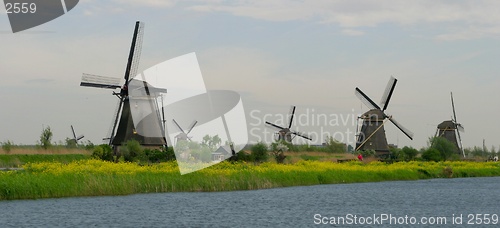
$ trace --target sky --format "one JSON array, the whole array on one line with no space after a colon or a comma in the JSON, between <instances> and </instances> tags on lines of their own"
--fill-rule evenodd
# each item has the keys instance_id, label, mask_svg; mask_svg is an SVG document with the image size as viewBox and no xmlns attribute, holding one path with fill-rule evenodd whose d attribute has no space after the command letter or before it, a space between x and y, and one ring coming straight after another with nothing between
<instances>
[{"instance_id":1,"label":"sky","mask_svg":"<svg viewBox=\"0 0 500 228\"><path fill-rule=\"evenodd\" d=\"M297 106L296 117L292 129L313 135L313 144L320 144L328 134L340 141L353 144L357 116L369 110L353 93L357 86L378 104L391 75L399 80L386 112L416 135L411 141L390 122L385 125L388 142L401 146L425 147L429 138L435 134L437 124L452 117L450 91L454 95L457 119L466 129L461 138L465 147L482 146L483 138L488 148L500 146L500 125L494 118L500 111L500 64L500 1L346 1L318 0L314 1L284 0L250 1L198 0L186 1L134 0L81 0L75 8L64 15L40 26L13 34L4 8L0 6L0 71L3 80L0 84L0 142L12 141L16 144L36 144L43 127L51 126L55 143L72 136L70 125L74 126L77 134L84 134L86 139L98 145L108 133L117 101L110 90L79 87L82 73L86 73L123 78L135 21L140 20L146 24L139 69L141 71L166 60L192 52L196 53L207 88L233 90L241 95L246 114L250 141L272 141L274 129L263 126L265 121L284 123L291 104ZM296 138L294 143L306 143L303 139Z\"/></svg>"}]
</instances>

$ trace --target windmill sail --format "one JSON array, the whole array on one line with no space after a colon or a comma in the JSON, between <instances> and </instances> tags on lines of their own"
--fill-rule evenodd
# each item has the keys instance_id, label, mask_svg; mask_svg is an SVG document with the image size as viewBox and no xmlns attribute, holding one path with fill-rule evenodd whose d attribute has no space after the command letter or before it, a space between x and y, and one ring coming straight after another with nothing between
<instances>
[{"instance_id":1,"label":"windmill sail","mask_svg":"<svg viewBox=\"0 0 500 228\"><path fill-rule=\"evenodd\" d=\"M154 88L145 82L145 80L131 79L136 76L138 68L141 51L144 27L144 23L137 21L135 26L126 68L124 75L125 81L119 93L112 92L120 99L114 113L111 127L109 133L109 138L106 138L110 145L119 146L132 139L139 141L142 145L157 146L166 145L164 122L161 118L157 98L162 93L166 93L166 90ZM87 74L83 74L80 86L113 89L120 88L120 79Z\"/></svg>"},{"instance_id":2,"label":"windmill sail","mask_svg":"<svg viewBox=\"0 0 500 228\"><path fill-rule=\"evenodd\" d=\"M291 127L293 123L294 113L295 115L296 106L291 106L289 116L288 123L285 123L287 127L282 127L275 124L267 121L265 122L267 125L277 129L278 140L283 140L289 143L291 143L293 138L292 139L292 135L298 136L308 140L312 141L312 138L306 134L299 132L295 132L290 130Z\"/></svg>"},{"instance_id":3,"label":"windmill sail","mask_svg":"<svg viewBox=\"0 0 500 228\"><path fill-rule=\"evenodd\" d=\"M164 129L162 129L162 122L159 116L159 112L156 99L156 94L161 91L156 91L144 81L134 79L130 80L130 76L135 77L138 68L141 50L144 24L138 21L135 26L134 33L129 54L127 65L124 77L125 83L121 93L121 99L113 128L112 133L117 132L110 140L111 144L117 146L121 145L127 141L133 139L143 145L156 146L166 145L166 140L164 136ZM157 115L150 115L155 112Z\"/></svg>"},{"instance_id":4,"label":"windmill sail","mask_svg":"<svg viewBox=\"0 0 500 228\"><path fill-rule=\"evenodd\" d=\"M369 97L358 88L355 89L355 94L370 110L359 117L364 120L363 121L360 131L356 136L357 136L356 150L374 150L380 155L389 153L389 148L386 137L384 127L386 120L390 121L411 140L413 139L413 133L404 127L391 116L384 113L387 108L394 91L397 81L394 77L391 77L388 82L379 106Z\"/></svg>"}]
</instances>

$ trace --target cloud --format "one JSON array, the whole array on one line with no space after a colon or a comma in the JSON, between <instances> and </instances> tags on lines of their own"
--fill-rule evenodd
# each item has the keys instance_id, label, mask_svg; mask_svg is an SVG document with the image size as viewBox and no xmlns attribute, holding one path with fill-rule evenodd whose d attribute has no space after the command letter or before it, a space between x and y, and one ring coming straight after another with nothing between
<instances>
[{"instance_id":1,"label":"cloud","mask_svg":"<svg viewBox=\"0 0 500 228\"><path fill-rule=\"evenodd\" d=\"M178 1L179 0L112 0L115 2L119 4L124 4L132 6L149 7L171 7L175 5Z\"/></svg>"},{"instance_id":2,"label":"cloud","mask_svg":"<svg viewBox=\"0 0 500 228\"><path fill-rule=\"evenodd\" d=\"M359 30L349 29L345 29L341 31L342 33L342 34L350 36L359 36L364 35L364 32Z\"/></svg>"},{"instance_id":3,"label":"cloud","mask_svg":"<svg viewBox=\"0 0 500 228\"><path fill-rule=\"evenodd\" d=\"M39 78L37 79L30 79L25 81L26 84L47 84L51 83L55 81L54 79Z\"/></svg>"},{"instance_id":4,"label":"cloud","mask_svg":"<svg viewBox=\"0 0 500 228\"><path fill-rule=\"evenodd\" d=\"M354 0L350 1L333 1L329 0L303 1L276 0L271 1L201 1L187 9L204 12L223 12L238 16L249 17L262 20L275 21L308 20L319 23L332 24L345 28L351 28L373 27L388 23L404 26L438 24L447 25L443 30L439 30L435 38L443 40L466 39L474 39L491 36L498 36L500 23L500 15L497 11L500 7L500 2L487 0L479 1L432 1L428 0L416 1L391 1L387 0L369 1ZM353 35L353 32L345 31L345 35ZM450 24L452 29L448 29Z\"/></svg>"},{"instance_id":5,"label":"cloud","mask_svg":"<svg viewBox=\"0 0 500 228\"><path fill-rule=\"evenodd\" d=\"M107 2L91 0L84 0L79 4L83 9L83 14L86 16L93 16L97 14L119 13L127 13L138 9L139 8L153 8L157 9L168 8L175 6L178 0L144 0L140 1L136 0L112 0L111 2Z\"/></svg>"}]
</instances>

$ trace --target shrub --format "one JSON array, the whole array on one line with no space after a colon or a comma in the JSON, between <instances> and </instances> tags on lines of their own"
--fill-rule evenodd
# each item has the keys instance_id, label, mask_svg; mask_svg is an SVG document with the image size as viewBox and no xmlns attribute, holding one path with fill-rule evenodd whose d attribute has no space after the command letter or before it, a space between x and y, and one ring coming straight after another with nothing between
<instances>
[{"instance_id":1,"label":"shrub","mask_svg":"<svg viewBox=\"0 0 500 228\"><path fill-rule=\"evenodd\" d=\"M135 140L129 140L122 146L121 151L122 154L124 158L124 161L129 162L131 162L135 160L137 156L141 155L143 151L143 150L139 142Z\"/></svg>"},{"instance_id":2,"label":"shrub","mask_svg":"<svg viewBox=\"0 0 500 228\"><path fill-rule=\"evenodd\" d=\"M447 166L444 168L443 169L442 173L444 177L451 178L452 178L453 174L453 170L452 167L448 166Z\"/></svg>"},{"instance_id":3,"label":"shrub","mask_svg":"<svg viewBox=\"0 0 500 228\"><path fill-rule=\"evenodd\" d=\"M91 156L94 158L106 161L113 161L113 152L111 146L110 146L106 144L102 144L94 148Z\"/></svg>"},{"instance_id":4,"label":"shrub","mask_svg":"<svg viewBox=\"0 0 500 228\"><path fill-rule=\"evenodd\" d=\"M414 149L415 148L405 146L405 147L402 148L402 153L404 154L405 158L406 161L410 161L415 159L418 154L418 150Z\"/></svg>"},{"instance_id":5,"label":"shrub","mask_svg":"<svg viewBox=\"0 0 500 228\"><path fill-rule=\"evenodd\" d=\"M260 142L251 147L251 156L252 156L254 161L257 162L263 162L267 160L268 158L268 149L265 143Z\"/></svg>"},{"instance_id":6,"label":"shrub","mask_svg":"<svg viewBox=\"0 0 500 228\"><path fill-rule=\"evenodd\" d=\"M7 142L2 143L2 150L6 152L7 153L9 153L11 151L13 144L10 140L5 141Z\"/></svg>"},{"instance_id":7,"label":"shrub","mask_svg":"<svg viewBox=\"0 0 500 228\"><path fill-rule=\"evenodd\" d=\"M361 153L361 154L364 158L372 156L375 156L376 154L377 153L373 150L359 150L361 151L357 151L357 153Z\"/></svg>"},{"instance_id":8,"label":"shrub","mask_svg":"<svg viewBox=\"0 0 500 228\"><path fill-rule=\"evenodd\" d=\"M270 149L271 149L271 153L273 154L275 159L277 163L282 164L284 161L286 157L284 154L288 149L288 146L280 141L281 142L276 142L271 144Z\"/></svg>"},{"instance_id":9,"label":"shrub","mask_svg":"<svg viewBox=\"0 0 500 228\"><path fill-rule=\"evenodd\" d=\"M442 159L441 152L434 148L428 148L422 155L422 159L425 161L441 161Z\"/></svg>"}]
</instances>

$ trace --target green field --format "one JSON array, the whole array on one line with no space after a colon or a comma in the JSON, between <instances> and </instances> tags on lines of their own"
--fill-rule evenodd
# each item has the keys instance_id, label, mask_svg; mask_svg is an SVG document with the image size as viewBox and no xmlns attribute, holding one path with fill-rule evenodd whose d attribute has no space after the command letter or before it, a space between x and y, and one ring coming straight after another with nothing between
<instances>
[{"instance_id":1,"label":"green field","mask_svg":"<svg viewBox=\"0 0 500 228\"><path fill-rule=\"evenodd\" d=\"M84 159L67 163L57 162L44 162L28 163L23 166L24 170L0 172L0 199L29 199L83 196L122 195L138 193L194 191L222 191L243 190L308 185L346 183L425 179L430 178L467 177L500 176L500 163L488 162L465 162L461 161L447 162L401 162L390 164L378 162L373 162L366 164L358 162L339 163L315 161L301 161L291 164L262 163L257 165L252 163L235 163L223 162L205 169L185 175L180 176L176 162L171 162L142 166L135 163L115 163L89 159Z\"/></svg>"}]
</instances>

